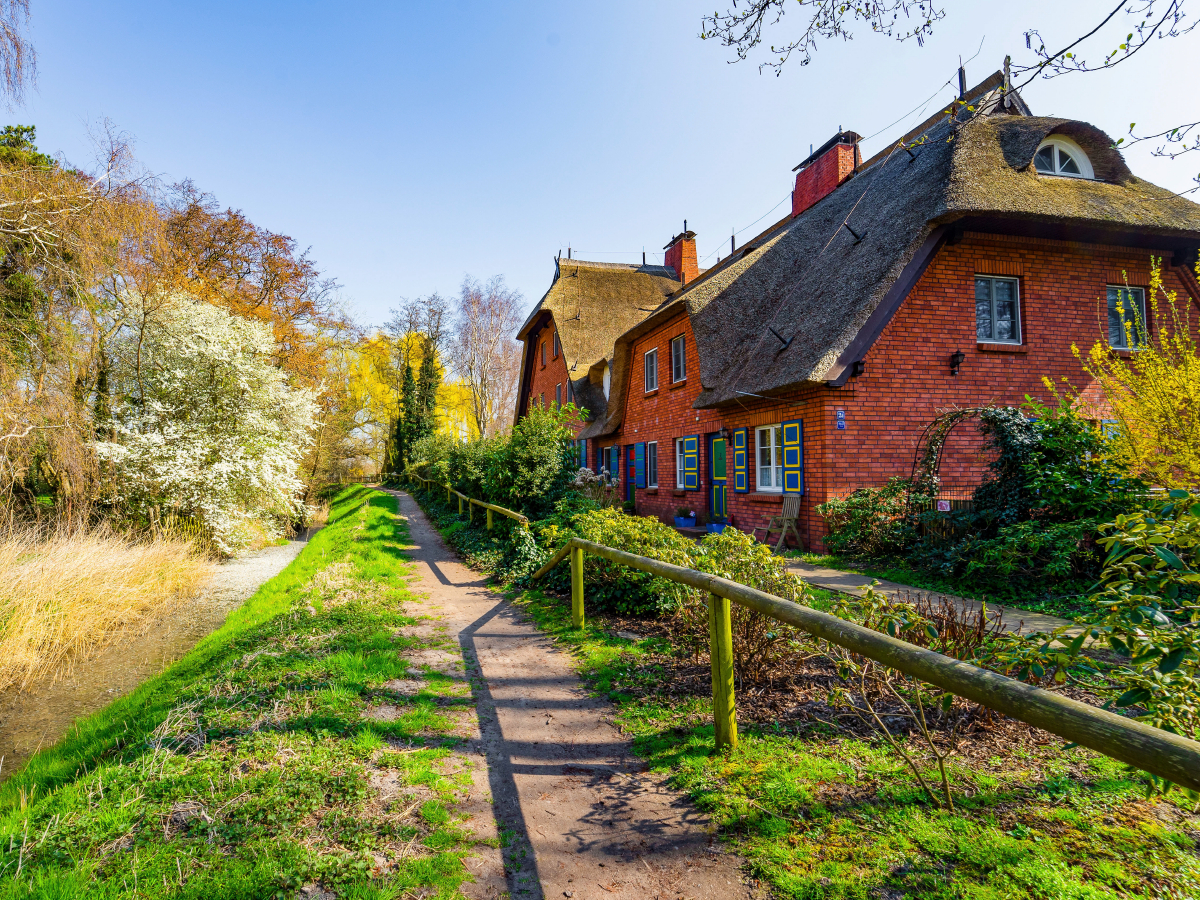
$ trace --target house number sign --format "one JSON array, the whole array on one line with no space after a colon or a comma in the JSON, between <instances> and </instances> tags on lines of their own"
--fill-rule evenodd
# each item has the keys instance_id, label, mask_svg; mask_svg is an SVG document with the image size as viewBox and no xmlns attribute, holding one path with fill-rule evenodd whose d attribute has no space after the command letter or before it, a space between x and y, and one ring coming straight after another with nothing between
<instances>
[{"instance_id":1,"label":"house number sign","mask_svg":"<svg viewBox=\"0 0 1200 900\"><path fill-rule=\"evenodd\" d=\"M846 427L846 421L845 410L839 408L836 412L836 428L843 431Z\"/></svg>"}]
</instances>

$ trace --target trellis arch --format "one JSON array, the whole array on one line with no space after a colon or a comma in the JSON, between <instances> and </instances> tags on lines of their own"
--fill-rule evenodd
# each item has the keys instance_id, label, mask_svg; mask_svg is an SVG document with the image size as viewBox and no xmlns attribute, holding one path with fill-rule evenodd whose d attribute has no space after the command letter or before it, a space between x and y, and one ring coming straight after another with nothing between
<instances>
[{"instance_id":1,"label":"trellis arch","mask_svg":"<svg viewBox=\"0 0 1200 900\"><path fill-rule=\"evenodd\" d=\"M939 414L923 431L915 448L909 488L910 496L914 493L933 494L939 486L943 447L953 429L964 421L977 419L986 411L993 408L989 406L947 410Z\"/></svg>"}]
</instances>

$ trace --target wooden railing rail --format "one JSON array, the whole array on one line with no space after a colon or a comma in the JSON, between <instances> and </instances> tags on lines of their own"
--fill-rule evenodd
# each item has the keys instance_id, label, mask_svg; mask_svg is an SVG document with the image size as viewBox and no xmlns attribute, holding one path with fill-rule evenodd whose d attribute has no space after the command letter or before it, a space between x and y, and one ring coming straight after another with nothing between
<instances>
[{"instance_id":1,"label":"wooden railing rail","mask_svg":"<svg viewBox=\"0 0 1200 900\"><path fill-rule=\"evenodd\" d=\"M834 616L726 579L597 544L574 537L531 577L539 580L570 555L572 568L572 620L575 627L584 626L583 566L584 552L708 592L714 715L718 747L734 747L737 742L732 652L730 601L737 603L928 683L1192 790L1200 790L1200 743L904 641Z\"/></svg>"},{"instance_id":2,"label":"wooden railing rail","mask_svg":"<svg viewBox=\"0 0 1200 900\"><path fill-rule=\"evenodd\" d=\"M405 472L406 476L412 481L420 482L428 491L436 487L444 488L447 493L447 504L451 501L452 496L458 496L458 513L463 513L463 503L467 503L468 519L473 521L473 507L480 507L486 511L486 526L488 530L492 530L494 524L493 513L497 513L518 522L528 528L529 520L525 515L468 496L447 485L440 485L413 472Z\"/></svg>"}]
</instances>

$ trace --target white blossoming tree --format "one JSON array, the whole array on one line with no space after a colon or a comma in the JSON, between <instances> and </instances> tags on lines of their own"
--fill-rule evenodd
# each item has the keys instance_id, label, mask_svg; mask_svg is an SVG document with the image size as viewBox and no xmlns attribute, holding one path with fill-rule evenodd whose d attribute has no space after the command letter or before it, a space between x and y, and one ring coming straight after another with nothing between
<instances>
[{"instance_id":1,"label":"white blossoming tree","mask_svg":"<svg viewBox=\"0 0 1200 900\"><path fill-rule=\"evenodd\" d=\"M118 390L105 440L97 443L98 454L108 465L114 502L142 515L155 508L201 520L219 551L230 554L246 547L255 533L278 536L284 524L302 511L297 468L314 426L316 407L312 392L290 388L286 374L269 362L274 347L271 326L238 317L205 302L175 295L142 318L143 324L123 337L115 362Z\"/></svg>"}]
</instances>

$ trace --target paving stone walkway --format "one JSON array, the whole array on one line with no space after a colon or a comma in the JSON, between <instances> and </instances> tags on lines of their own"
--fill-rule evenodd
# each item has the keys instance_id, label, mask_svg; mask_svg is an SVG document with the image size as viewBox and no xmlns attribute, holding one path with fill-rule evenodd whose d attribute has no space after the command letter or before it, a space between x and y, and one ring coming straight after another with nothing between
<instances>
[{"instance_id":1,"label":"paving stone walkway","mask_svg":"<svg viewBox=\"0 0 1200 900\"><path fill-rule=\"evenodd\" d=\"M861 596L865 593L865 588L874 584L875 589L892 597L908 592L914 594L920 592L938 594L898 583L840 570L795 561L788 564L787 569L815 587ZM1059 627L1072 624L1068 620L1044 614L988 603L988 612L1000 612L1006 630L1020 632L1049 632ZM977 611L982 605L979 601L954 595L942 594L962 608L972 612ZM1081 629L1073 628L1067 633L1076 635Z\"/></svg>"},{"instance_id":2,"label":"paving stone walkway","mask_svg":"<svg viewBox=\"0 0 1200 900\"><path fill-rule=\"evenodd\" d=\"M613 706L588 694L566 656L515 607L488 586L485 578L459 561L408 494L390 490L399 500L401 515L407 519L415 571L409 587L422 597L418 614L433 615L447 637L457 641L478 714L478 731L465 749L485 760L491 804L499 834L507 839L502 861L479 857L472 870L478 880L464 889L472 897L553 898L635 900L698 898L749 898L754 894L742 875L742 861L716 840L712 823L633 755L630 741L612 724Z\"/></svg>"}]
</instances>

